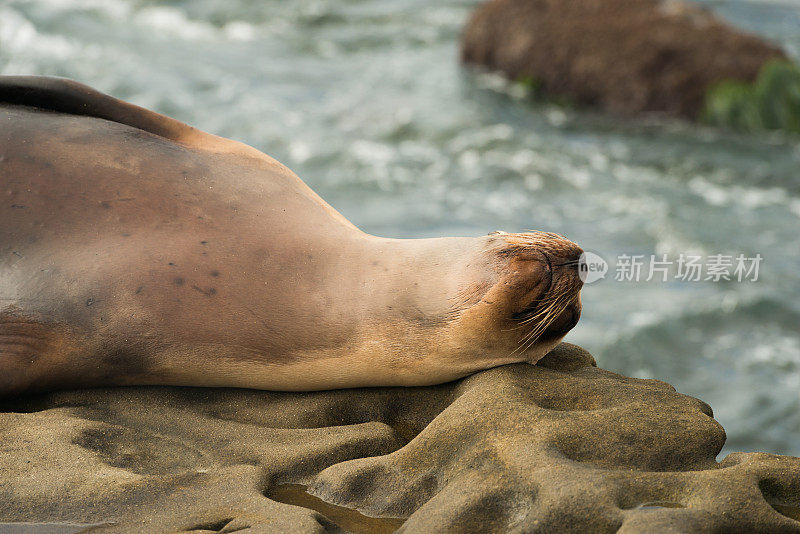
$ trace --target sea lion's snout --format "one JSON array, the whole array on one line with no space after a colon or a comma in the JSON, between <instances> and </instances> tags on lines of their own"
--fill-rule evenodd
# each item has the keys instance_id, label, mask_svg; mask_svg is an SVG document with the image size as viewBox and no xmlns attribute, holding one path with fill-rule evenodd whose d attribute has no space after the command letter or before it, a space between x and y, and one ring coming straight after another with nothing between
<instances>
[{"instance_id":1,"label":"sea lion's snout","mask_svg":"<svg viewBox=\"0 0 800 534\"><path fill-rule=\"evenodd\" d=\"M527 350L541 344L556 342L577 324L581 313L580 291L583 284L580 275L580 261L583 251L577 244L557 234L540 232L517 234L493 234L504 242L500 254L504 261L507 276L503 279L511 313L508 320L515 324L513 331L521 333L519 342Z\"/></svg>"},{"instance_id":2,"label":"sea lion's snout","mask_svg":"<svg viewBox=\"0 0 800 534\"><path fill-rule=\"evenodd\" d=\"M544 240L539 246L543 254L547 256L552 267L557 269L562 268L567 271L578 271L581 256L584 252L582 248L573 242L559 236L551 234L557 238Z\"/></svg>"}]
</instances>

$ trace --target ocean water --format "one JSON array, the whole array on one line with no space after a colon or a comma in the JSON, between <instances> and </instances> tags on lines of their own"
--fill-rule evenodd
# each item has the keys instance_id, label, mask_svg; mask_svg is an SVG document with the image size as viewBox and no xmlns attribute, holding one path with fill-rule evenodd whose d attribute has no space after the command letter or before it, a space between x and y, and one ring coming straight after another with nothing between
<instances>
[{"instance_id":1,"label":"ocean water","mask_svg":"<svg viewBox=\"0 0 800 534\"><path fill-rule=\"evenodd\" d=\"M710 403L729 436L724 452L759 450L800 456L800 138L771 134L735 134L674 121L627 120L532 101L522 88L509 85L497 76L469 71L458 63L458 35L475 2L462 0L298 0L294 1L196 0L161 2L146 0L0 0L0 73L63 75L207 130L251 144L285 163L351 221L368 232L391 237L421 237L541 229L562 233L611 263L606 279L585 287L583 319L566 340L586 346L603 367L633 376L658 378ZM758 281L615 281L619 254L678 258L680 254L762 256ZM703 3L737 25L780 44L795 58L800 57L800 1L723 0Z\"/></svg>"}]
</instances>

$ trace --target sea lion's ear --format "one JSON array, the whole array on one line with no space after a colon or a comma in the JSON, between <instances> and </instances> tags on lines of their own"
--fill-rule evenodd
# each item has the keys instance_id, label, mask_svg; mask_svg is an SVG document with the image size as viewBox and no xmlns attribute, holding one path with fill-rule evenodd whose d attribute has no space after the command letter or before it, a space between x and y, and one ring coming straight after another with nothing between
<instances>
[{"instance_id":1,"label":"sea lion's ear","mask_svg":"<svg viewBox=\"0 0 800 534\"><path fill-rule=\"evenodd\" d=\"M28 106L60 113L93 117L127 125L174 141L181 141L191 135L195 129L176 120L107 95L83 84L64 78L41 76L2 76L0 80L0 103Z\"/></svg>"}]
</instances>

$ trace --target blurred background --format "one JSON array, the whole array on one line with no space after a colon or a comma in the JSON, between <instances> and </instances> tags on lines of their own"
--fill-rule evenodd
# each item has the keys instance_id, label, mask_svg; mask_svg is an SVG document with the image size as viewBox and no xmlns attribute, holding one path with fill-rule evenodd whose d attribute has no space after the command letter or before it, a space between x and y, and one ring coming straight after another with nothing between
<instances>
[{"instance_id":1,"label":"blurred background","mask_svg":"<svg viewBox=\"0 0 800 534\"><path fill-rule=\"evenodd\" d=\"M62 75L217 134L252 144L286 164L337 209L364 231L388 237L426 237L537 229L559 232L610 261L610 278L585 287L583 319L566 340L586 346L604 368L637 377L658 378L708 402L728 434L727 451L756 451L800 455L800 136L777 133L737 133L675 120L629 119L533 100L522 86L459 64L459 34L476 2L464 0L300 0L294 1L202 0L162 2L143 0L3 0L0 4L0 74ZM763 256L757 282L618 282L613 279L615 258L621 254L666 254L675 259L680 253ZM792 60L800 58L800 0L722 0L702 3L735 25L779 45Z\"/></svg>"}]
</instances>

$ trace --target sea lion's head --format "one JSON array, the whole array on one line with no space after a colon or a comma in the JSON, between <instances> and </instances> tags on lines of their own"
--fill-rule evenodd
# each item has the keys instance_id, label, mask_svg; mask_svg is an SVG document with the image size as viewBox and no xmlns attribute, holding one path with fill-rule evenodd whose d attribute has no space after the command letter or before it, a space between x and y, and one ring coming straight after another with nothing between
<instances>
[{"instance_id":1,"label":"sea lion's head","mask_svg":"<svg viewBox=\"0 0 800 534\"><path fill-rule=\"evenodd\" d=\"M525 330L523 338L530 343L559 340L578 323L581 311L580 293L583 283L579 274L579 264L583 250L576 244L555 233L536 232L524 234L499 234L509 244L497 253L508 260L505 266L507 273L503 281L512 320Z\"/></svg>"},{"instance_id":2,"label":"sea lion's head","mask_svg":"<svg viewBox=\"0 0 800 534\"><path fill-rule=\"evenodd\" d=\"M485 238L486 244L481 255L481 263L487 266L483 280L473 273L474 286L467 285L457 300L458 315L452 326L458 331L458 338L466 341L461 350L473 353L470 357L486 361L487 366L518 361L536 362L554 347L578 322L581 312L580 293L583 283L579 274L580 260L583 250L576 244L559 235L545 232L515 233L494 232ZM475 351L466 350L467 346L476 347Z\"/></svg>"}]
</instances>

